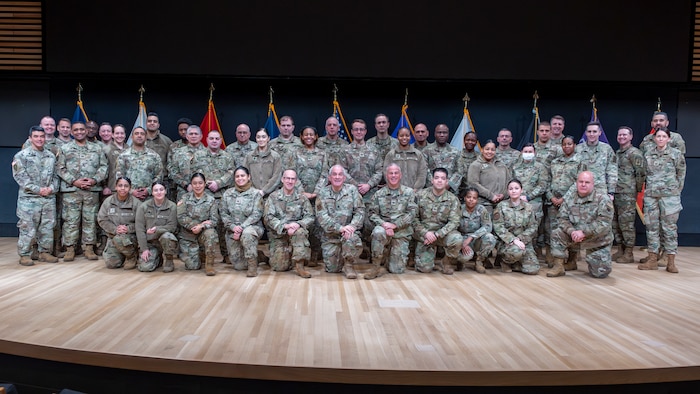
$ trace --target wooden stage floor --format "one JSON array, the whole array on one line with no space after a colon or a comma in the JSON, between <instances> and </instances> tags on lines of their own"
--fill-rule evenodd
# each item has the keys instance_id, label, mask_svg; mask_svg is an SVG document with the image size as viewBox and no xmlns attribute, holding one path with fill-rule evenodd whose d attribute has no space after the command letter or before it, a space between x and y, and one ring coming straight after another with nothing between
<instances>
[{"instance_id":1,"label":"wooden stage floor","mask_svg":"<svg viewBox=\"0 0 700 394\"><path fill-rule=\"evenodd\" d=\"M273 273L266 264L254 279L221 264L215 277L206 277L203 271L185 271L179 260L174 273L107 270L102 261L92 262L80 257L74 262L21 267L18 263L15 238L0 238L0 353L86 365L201 376L307 382L448 386L500 386L597 385L700 380L700 248L681 247L677 261L681 274L639 271L635 265L615 264L610 278L597 281L585 273L585 263L579 260L579 270L560 278L547 278L543 272L536 276L490 270L483 276L470 270L450 276L409 272L402 275L387 275L375 280L351 280L312 267L313 278L307 280L290 273ZM358 273L366 272L370 266L361 263ZM635 249L635 258L644 256Z\"/></svg>"}]
</instances>

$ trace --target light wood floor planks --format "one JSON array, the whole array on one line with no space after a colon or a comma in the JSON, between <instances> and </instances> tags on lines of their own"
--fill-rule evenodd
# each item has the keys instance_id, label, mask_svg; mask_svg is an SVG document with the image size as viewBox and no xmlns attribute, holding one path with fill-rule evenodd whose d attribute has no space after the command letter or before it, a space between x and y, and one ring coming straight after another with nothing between
<instances>
[{"instance_id":1,"label":"light wood floor planks","mask_svg":"<svg viewBox=\"0 0 700 394\"><path fill-rule=\"evenodd\" d=\"M15 238L0 238L0 352L73 363L173 373L244 378L348 383L428 385L564 385L634 383L698 379L700 369L700 248L681 248L677 260L681 274L637 271L636 264L614 265L611 277L599 281L585 274L585 262L579 260L579 270L560 278L547 278L543 271L536 277L490 270L483 276L470 270L452 275L408 273L401 275L388 275L375 280L350 280L312 268L313 278L306 280L291 273L274 273L265 265L256 279L219 264L216 277L206 277L202 271L186 271L178 260L175 273L107 270L102 263L79 258L73 262L22 267L18 263ZM366 272L369 266L360 264L359 272Z\"/></svg>"}]
</instances>

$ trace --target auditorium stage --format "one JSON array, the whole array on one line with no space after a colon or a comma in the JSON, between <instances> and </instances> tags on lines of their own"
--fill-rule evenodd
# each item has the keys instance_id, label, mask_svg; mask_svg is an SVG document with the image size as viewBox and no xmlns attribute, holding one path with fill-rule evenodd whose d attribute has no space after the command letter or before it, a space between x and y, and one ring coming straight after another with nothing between
<instances>
[{"instance_id":1,"label":"auditorium stage","mask_svg":"<svg viewBox=\"0 0 700 394\"><path fill-rule=\"evenodd\" d=\"M612 275L604 280L592 279L585 271L585 262L579 260L579 270L560 278L546 278L544 270L535 276L489 270L484 276L470 270L447 276L438 273L420 274L410 270L402 275L387 275L375 280L352 280L311 267L313 277L307 280L290 273L274 273L264 264L258 277L249 278L225 265L217 265L218 275L208 278L203 271L186 271L179 260L173 273L106 270L102 260L92 262L80 257L73 262L22 267L18 263L15 238L0 238L0 354L99 367L206 377L345 384L439 386L574 386L632 384L700 380L700 248L680 248L677 262L681 274L639 271L635 265L614 264ZM358 273L366 272L370 266L360 263ZM635 249L635 258L644 256Z\"/></svg>"}]
</instances>

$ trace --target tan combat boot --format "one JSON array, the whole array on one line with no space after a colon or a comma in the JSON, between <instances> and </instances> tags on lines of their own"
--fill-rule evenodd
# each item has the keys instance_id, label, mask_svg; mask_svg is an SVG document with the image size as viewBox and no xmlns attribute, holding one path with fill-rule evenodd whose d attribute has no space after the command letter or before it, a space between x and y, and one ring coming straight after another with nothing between
<instances>
[{"instance_id":1,"label":"tan combat boot","mask_svg":"<svg viewBox=\"0 0 700 394\"><path fill-rule=\"evenodd\" d=\"M250 258L252 259L248 259L248 262L247 277L255 277L259 274L257 273L258 263L258 258Z\"/></svg>"},{"instance_id":2,"label":"tan combat boot","mask_svg":"<svg viewBox=\"0 0 700 394\"><path fill-rule=\"evenodd\" d=\"M648 257L646 263L640 264L638 265L638 269L643 270L658 270L657 256L658 258L657 253L649 252L648 253Z\"/></svg>"},{"instance_id":3,"label":"tan combat boot","mask_svg":"<svg viewBox=\"0 0 700 394\"><path fill-rule=\"evenodd\" d=\"M165 261L163 265L163 272L166 273L172 272L174 271L174 267L173 256L171 255L165 255Z\"/></svg>"},{"instance_id":4,"label":"tan combat boot","mask_svg":"<svg viewBox=\"0 0 700 394\"><path fill-rule=\"evenodd\" d=\"M679 271L675 264L675 254L667 254L667 258L668 260L666 268L666 271L672 273L679 273Z\"/></svg>"},{"instance_id":5,"label":"tan combat boot","mask_svg":"<svg viewBox=\"0 0 700 394\"><path fill-rule=\"evenodd\" d=\"M453 275L454 273L454 258L452 258L445 256L442 261L443 267L442 273L445 275Z\"/></svg>"},{"instance_id":6,"label":"tan combat boot","mask_svg":"<svg viewBox=\"0 0 700 394\"><path fill-rule=\"evenodd\" d=\"M563 265L565 271L576 271L577 269L577 263L579 252L577 251L569 251L568 253L568 257L566 261Z\"/></svg>"},{"instance_id":7,"label":"tan combat boot","mask_svg":"<svg viewBox=\"0 0 700 394\"><path fill-rule=\"evenodd\" d=\"M486 270L484 266L484 257L478 255L475 264L475 271L482 274L486 273Z\"/></svg>"},{"instance_id":8,"label":"tan combat boot","mask_svg":"<svg viewBox=\"0 0 700 394\"><path fill-rule=\"evenodd\" d=\"M257 258L257 262L265 264L269 264L269 257L264 254L265 253L260 250L257 251L258 255Z\"/></svg>"},{"instance_id":9,"label":"tan combat boot","mask_svg":"<svg viewBox=\"0 0 700 394\"><path fill-rule=\"evenodd\" d=\"M618 248L616 252L611 257L613 261L616 261L624 255L625 247L623 244L618 244Z\"/></svg>"},{"instance_id":10,"label":"tan combat boot","mask_svg":"<svg viewBox=\"0 0 700 394\"><path fill-rule=\"evenodd\" d=\"M319 254L317 251L312 251L311 254L309 261L307 262L307 266L310 267L316 267L318 266Z\"/></svg>"},{"instance_id":11,"label":"tan combat boot","mask_svg":"<svg viewBox=\"0 0 700 394\"><path fill-rule=\"evenodd\" d=\"M382 276L385 270L381 265L382 264L383 256L381 257L373 257L372 260L372 266L369 272L365 274L364 275L364 279L369 280Z\"/></svg>"},{"instance_id":12,"label":"tan combat boot","mask_svg":"<svg viewBox=\"0 0 700 394\"><path fill-rule=\"evenodd\" d=\"M136 255L131 255L133 256L127 256L127 257L123 266L124 271L125 270L131 270L136 268L137 264L137 259Z\"/></svg>"},{"instance_id":13,"label":"tan combat boot","mask_svg":"<svg viewBox=\"0 0 700 394\"><path fill-rule=\"evenodd\" d=\"M93 250L94 245L91 244L87 244L83 246L84 252L84 256L89 260L98 260L98 256L94 253L94 248Z\"/></svg>"},{"instance_id":14,"label":"tan combat boot","mask_svg":"<svg viewBox=\"0 0 700 394\"><path fill-rule=\"evenodd\" d=\"M620 246L624 249L623 254L624 252L623 256L619 257L616 261L621 264L626 264L633 263L634 261L633 251L633 247Z\"/></svg>"},{"instance_id":15,"label":"tan combat boot","mask_svg":"<svg viewBox=\"0 0 700 394\"><path fill-rule=\"evenodd\" d=\"M564 267L564 259L560 258L553 258L553 267L546 273L547 277L558 277L563 276L567 273Z\"/></svg>"},{"instance_id":16,"label":"tan combat boot","mask_svg":"<svg viewBox=\"0 0 700 394\"><path fill-rule=\"evenodd\" d=\"M73 246L66 246L66 250L64 256L64 262L74 261L75 259L75 247Z\"/></svg>"},{"instance_id":17,"label":"tan combat boot","mask_svg":"<svg viewBox=\"0 0 700 394\"><path fill-rule=\"evenodd\" d=\"M305 278L311 278L311 274L307 271L304 268L304 260L300 260L295 263L295 271L300 277Z\"/></svg>"},{"instance_id":18,"label":"tan combat boot","mask_svg":"<svg viewBox=\"0 0 700 394\"><path fill-rule=\"evenodd\" d=\"M33 242L31 246L31 256L30 256L32 260L39 260L39 256L38 245L37 243Z\"/></svg>"},{"instance_id":19,"label":"tan combat boot","mask_svg":"<svg viewBox=\"0 0 700 394\"><path fill-rule=\"evenodd\" d=\"M354 260L352 259L347 259L344 264L343 271L344 272L347 279L355 279L357 278L357 274L355 270L354 269Z\"/></svg>"},{"instance_id":20,"label":"tan combat boot","mask_svg":"<svg viewBox=\"0 0 700 394\"><path fill-rule=\"evenodd\" d=\"M52 263L57 263L59 259L56 257L47 252L41 252L39 256L39 261L43 262Z\"/></svg>"},{"instance_id":21,"label":"tan combat boot","mask_svg":"<svg viewBox=\"0 0 700 394\"><path fill-rule=\"evenodd\" d=\"M215 249L214 262L214 263L218 264L222 264L223 263L225 259L223 255L220 250L221 249L217 249L216 251Z\"/></svg>"},{"instance_id":22,"label":"tan combat boot","mask_svg":"<svg viewBox=\"0 0 700 394\"><path fill-rule=\"evenodd\" d=\"M667 254L666 254L665 250L663 250L659 253L658 254L657 259L657 263L658 267L666 267L668 262Z\"/></svg>"},{"instance_id":23,"label":"tan combat boot","mask_svg":"<svg viewBox=\"0 0 700 394\"><path fill-rule=\"evenodd\" d=\"M34 263L30 256L24 255L26 256L20 256L19 264L23 266L33 266L34 264Z\"/></svg>"},{"instance_id":24,"label":"tan combat boot","mask_svg":"<svg viewBox=\"0 0 700 394\"><path fill-rule=\"evenodd\" d=\"M205 260L205 272L207 276L212 276L216 275L216 271L214 267L215 254L211 254L207 253Z\"/></svg>"}]
</instances>

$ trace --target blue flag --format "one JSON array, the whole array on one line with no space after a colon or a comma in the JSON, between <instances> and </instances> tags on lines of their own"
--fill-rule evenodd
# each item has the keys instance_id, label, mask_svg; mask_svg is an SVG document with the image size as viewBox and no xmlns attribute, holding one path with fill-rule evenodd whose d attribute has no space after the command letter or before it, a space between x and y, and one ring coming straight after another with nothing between
<instances>
[{"instance_id":1,"label":"blue flag","mask_svg":"<svg viewBox=\"0 0 700 394\"><path fill-rule=\"evenodd\" d=\"M338 136L343 139L349 142L352 142L352 137L347 131L348 129L338 101L336 100L332 102L334 107L333 111L333 115L337 120L339 124Z\"/></svg>"},{"instance_id":2,"label":"blue flag","mask_svg":"<svg viewBox=\"0 0 700 394\"><path fill-rule=\"evenodd\" d=\"M456 148L460 151L464 149L464 137L467 133L471 132L475 132L472 120L471 119L469 110L466 108L464 108L463 117L452 138L450 145ZM481 146L479 141L477 139L477 144L475 147L475 151L480 153Z\"/></svg>"},{"instance_id":3,"label":"blue flag","mask_svg":"<svg viewBox=\"0 0 700 394\"><path fill-rule=\"evenodd\" d=\"M72 122L76 122L78 121L83 122L83 123L88 121L89 120L87 115L84 109L83 104L81 100L77 100L77 105L72 118Z\"/></svg>"},{"instance_id":4,"label":"blue flag","mask_svg":"<svg viewBox=\"0 0 700 394\"><path fill-rule=\"evenodd\" d=\"M392 134L392 137L397 138L398 136L398 131L402 128L408 128L411 136L410 141L412 145L415 141L414 135L414 131L409 119L407 112L408 104L403 104L401 112L401 116L397 125Z\"/></svg>"},{"instance_id":5,"label":"blue flag","mask_svg":"<svg viewBox=\"0 0 700 394\"><path fill-rule=\"evenodd\" d=\"M268 116L264 127L268 133L271 140L279 136L280 132L279 131L279 121L275 109L274 104L270 101L268 108Z\"/></svg>"}]
</instances>

